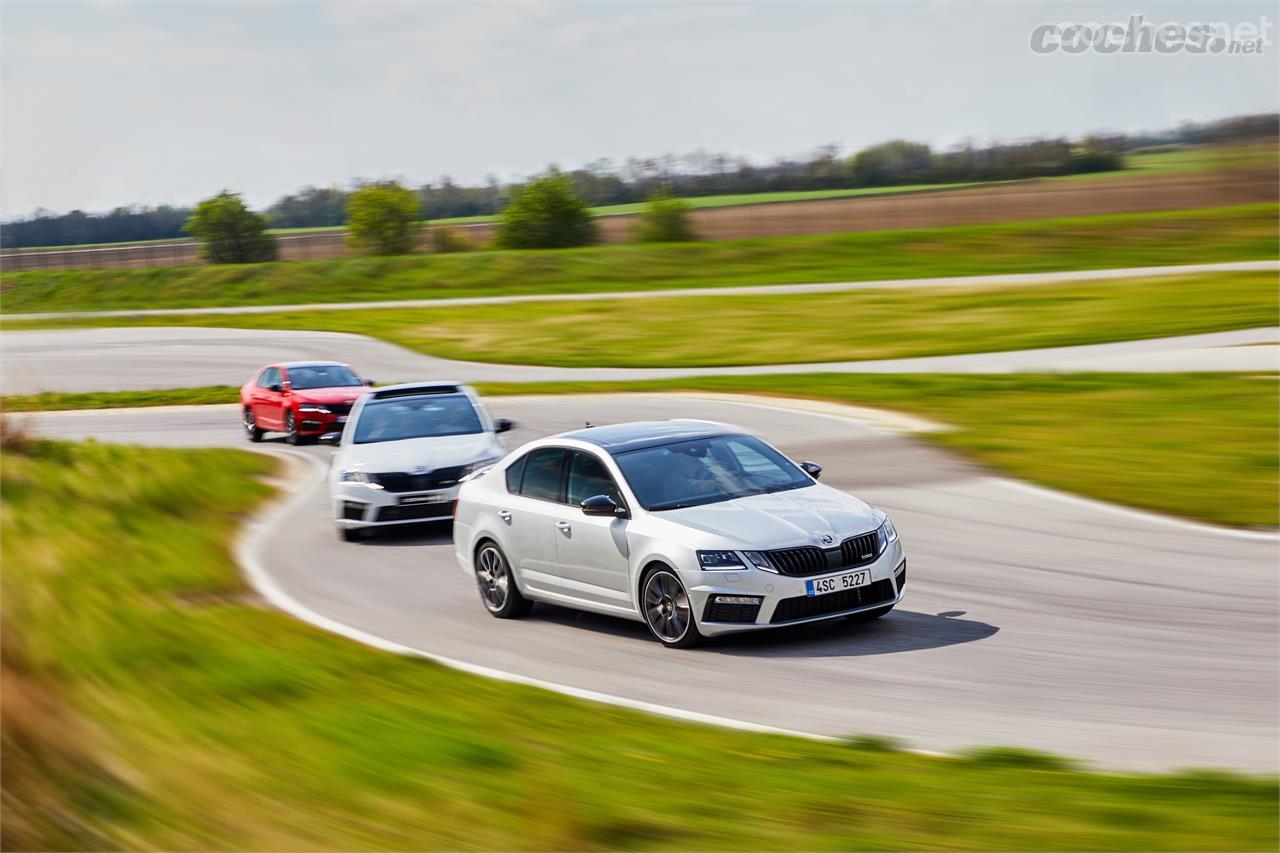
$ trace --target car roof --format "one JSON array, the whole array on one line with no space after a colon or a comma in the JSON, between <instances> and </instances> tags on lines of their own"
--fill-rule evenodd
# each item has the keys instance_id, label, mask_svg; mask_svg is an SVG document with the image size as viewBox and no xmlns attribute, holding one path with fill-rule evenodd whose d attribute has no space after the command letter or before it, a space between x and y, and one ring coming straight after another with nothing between
<instances>
[{"instance_id":1,"label":"car roof","mask_svg":"<svg viewBox=\"0 0 1280 853\"><path fill-rule=\"evenodd\" d=\"M560 438L580 440L600 447L613 455L628 451L717 436L742 434L741 430L725 424L709 421L685 419L628 422L604 426L592 426L562 434Z\"/></svg>"},{"instance_id":2,"label":"car roof","mask_svg":"<svg viewBox=\"0 0 1280 853\"><path fill-rule=\"evenodd\" d=\"M347 367L347 363L332 361L294 361L274 364L269 366L288 369L310 367L332 367L336 366Z\"/></svg>"},{"instance_id":3,"label":"car roof","mask_svg":"<svg viewBox=\"0 0 1280 853\"><path fill-rule=\"evenodd\" d=\"M423 381L376 387L369 396L374 399L380 399L430 394L446 394L463 393L466 387L463 383L443 380Z\"/></svg>"}]
</instances>

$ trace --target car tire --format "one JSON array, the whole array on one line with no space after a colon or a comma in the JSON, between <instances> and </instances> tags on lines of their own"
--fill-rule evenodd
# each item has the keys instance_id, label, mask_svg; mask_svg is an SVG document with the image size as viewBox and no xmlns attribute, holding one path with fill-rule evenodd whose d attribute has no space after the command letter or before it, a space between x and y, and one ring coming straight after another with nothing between
<instances>
[{"instance_id":1,"label":"car tire","mask_svg":"<svg viewBox=\"0 0 1280 853\"><path fill-rule=\"evenodd\" d=\"M356 542L366 540L368 531L364 528L354 528L340 525L337 529L340 539L345 542Z\"/></svg>"},{"instance_id":2,"label":"car tire","mask_svg":"<svg viewBox=\"0 0 1280 853\"><path fill-rule=\"evenodd\" d=\"M658 567L647 573L642 581L640 599L641 613L646 625L655 638L668 648L689 648L700 643L703 638L697 626L689 596L683 584L674 571L666 567Z\"/></svg>"},{"instance_id":3,"label":"car tire","mask_svg":"<svg viewBox=\"0 0 1280 853\"><path fill-rule=\"evenodd\" d=\"M864 623L874 621L888 614L895 608L892 604L878 609L846 615L845 619L851 622L858 623Z\"/></svg>"},{"instance_id":4,"label":"car tire","mask_svg":"<svg viewBox=\"0 0 1280 853\"><path fill-rule=\"evenodd\" d=\"M287 437L287 442L291 445L297 446L304 443L303 437L299 435L297 427L296 417L293 411L289 411L286 415L285 426Z\"/></svg>"},{"instance_id":5,"label":"car tire","mask_svg":"<svg viewBox=\"0 0 1280 853\"><path fill-rule=\"evenodd\" d=\"M243 409L242 418L242 425L247 438L251 442L256 443L262 441L264 431L256 426L256 421L251 409L247 407Z\"/></svg>"},{"instance_id":6,"label":"car tire","mask_svg":"<svg viewBox=\"0 0 1280 853\"><path fill-rule=\"evenodd\" d=\"M511 619L523 617L532 609L533 603L522 595L519 589L507 559L497 544L491 541L485 541L476 552L474 568L480 598L487 611L496 618Z\"/></svg>"}]
</instances>

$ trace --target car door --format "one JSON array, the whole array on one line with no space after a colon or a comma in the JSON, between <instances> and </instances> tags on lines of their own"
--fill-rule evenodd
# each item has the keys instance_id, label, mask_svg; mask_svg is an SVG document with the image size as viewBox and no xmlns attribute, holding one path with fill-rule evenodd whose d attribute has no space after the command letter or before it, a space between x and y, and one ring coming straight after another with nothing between
<instances>
[{"instance_id":1,"label":"car door","mask_svg":"<svg viewBox=\"0 0 1280 853\"><path fill-rule=\"evenodd\" d=\"M280 403L282 394L274 389L281 387L281 373L278 367L267 367L260 376L253 391L253 415L259 427L277 429L281 426Z\"/></svg>"},{"instance_id":2,"label":"car door","mask_svg":"<svg viewBox=\"0 0 1280 853\"><path fill-rule=\"evenodd\" d=\"M503 542L509 561L518 573L523 589L559 593L555 525L563 509L563 477L567 451L563 448L550 447L533 450L512 467L520 466L518 482L508 482L508 499L500 503L497 514L504 529Z\"/></svg>"},{"instance_id":3,"label":"car door","mask_svg":"<svg viewBox=\"0 0 1280 853\"><path fill-rule=\"evenodd\" d=\"M627 534L628 518L589 515L583 513L579 505L586 498L605 494L621 507L627 507L621 492L603 461L595 453L574 449L570 454L567 467L566 498L555 521L558 570L563 586L575 596L600 604L630 609L629 552Z\"/></svg>"}]
</instances>

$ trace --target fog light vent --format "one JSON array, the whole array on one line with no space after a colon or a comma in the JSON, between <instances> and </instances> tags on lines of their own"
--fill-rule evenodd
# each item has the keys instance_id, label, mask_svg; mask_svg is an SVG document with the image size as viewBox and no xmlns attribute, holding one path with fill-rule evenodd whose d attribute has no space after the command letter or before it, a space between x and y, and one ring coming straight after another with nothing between
<instances>
[{"instance_id":1,"label":"fog light vent","mask_svg":"<svg viewBox=\"0 0 1280 853\"><path fill-rule=\"evenodd\" d=\"M721 622L752 623L756 621L761 604L762 598L755 596L727 595L713 595L708 598L704 611L703 622Z\"/></svg>"}]
</instances>

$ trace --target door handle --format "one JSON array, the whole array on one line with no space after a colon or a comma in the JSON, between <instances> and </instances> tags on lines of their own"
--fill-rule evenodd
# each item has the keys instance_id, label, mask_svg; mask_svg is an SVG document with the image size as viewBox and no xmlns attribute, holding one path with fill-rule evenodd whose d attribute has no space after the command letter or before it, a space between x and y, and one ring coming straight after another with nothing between
<instances>
[{"instance_id":1,"label":"door handle","mask_svg":"<svg viewBox=\"0 0 1280 853\"><path fill-rule=\"evenodd\" d=\"M499 518L505 522L510 523L512 517L512 513L508 510L499 510L497 514L498 514Z\"/></svg>"},{"instance_id":2,"label":"door handle","mask_svg":"<svg viewBox=\"0 0 1280 853\"><path fill-rule=\"evenodd\" d=\"M558 521L556 524L557 529L563 532L567 533L571 531L571 526L569 522L563 521Z\"/></svg>"}]
</instances>

